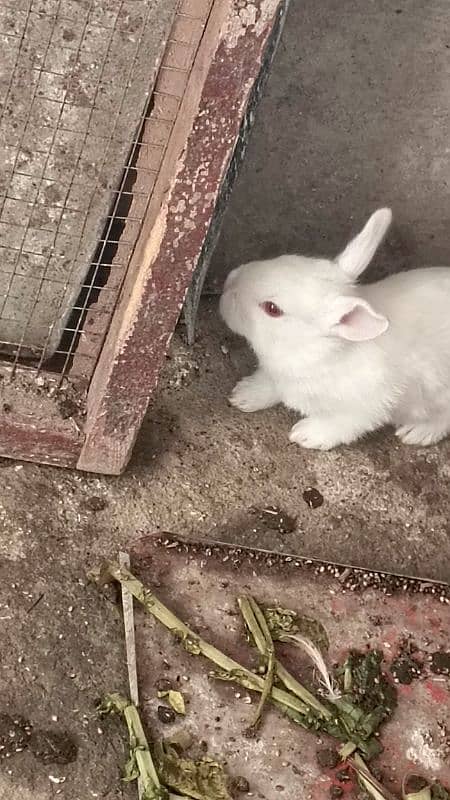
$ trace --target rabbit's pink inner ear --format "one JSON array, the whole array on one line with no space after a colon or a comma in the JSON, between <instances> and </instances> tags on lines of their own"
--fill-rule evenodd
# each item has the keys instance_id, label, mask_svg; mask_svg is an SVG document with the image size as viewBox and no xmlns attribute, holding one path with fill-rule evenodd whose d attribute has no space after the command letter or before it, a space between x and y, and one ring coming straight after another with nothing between
<instances>
[{"instance_id":1,"label":"rabbit's pink inner ear","mask_svg":"<svg viewBox=\"0 0 450 800\"><path fill-rule=\"evenodd\" d=\"M387 319L375 312L369 304L360 300L355 302L352 308L343 314L338 323L331 328L333 334L349 341L366 341L376 338L387 330L389 324Z\"/></svg>"}]
</instances>

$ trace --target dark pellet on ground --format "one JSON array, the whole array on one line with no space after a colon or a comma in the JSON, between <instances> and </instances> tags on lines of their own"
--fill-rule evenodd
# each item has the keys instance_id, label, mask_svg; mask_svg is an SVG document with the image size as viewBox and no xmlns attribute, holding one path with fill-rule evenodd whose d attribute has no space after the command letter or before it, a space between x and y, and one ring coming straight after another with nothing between
<instances>
[{"instance_id":1,"label":"dark pellet on ground","mask_svg":"<svg viewBox=\"0 0 450 800\"><path fill-rule=\"evenodd\" d=\"M248 781L245 777L241 776L237 776L232 780L232 784L231 788L233 793L248 793L250 790L250 785Z\"/></svg>"},{"instance_id":2,"label":"dark pellet on ground","mask_svg":"<svg viewBox=\"0 0 450 800\"><path fill-rule=\"evenodd\" d=\"M108 504L105 498L100 497L95 495L86 499L84 503L84 507L88 510L94 512L98 512L106 509Z\"/></svg>"},{"instance_id":3,"label":"dark pellet on ground","mask_svg":"<svg viewBox=\"0 0 450 800\"><path fill-rule=\"evenodd\" d=\"M28 746L29 738L31 731L31 727L28 721L20 717L15 717L5 714L0 714L0 759L7 758L24 749Z\"/></svg>"},{"instance_id":4,"label":"dark pellet on ground","mask_svg":"<svg viewBox=\"0 0 450 800\"><path fill-rule=\"evenodd\" d=\"M165 724L170 724L174 722L176 718L176 714L174 710L167 706L159 705L157 711L158 717L161 722Z\"/></svg>"},{"instance_id":5,"label":"dark pellet on ground","mask_svg":"<svg viewBox=\"0 0 450 800\"><path fill-rule=\"evenodd\" d=\"M156 688L158 692L167 692L171 690L172 689L172 685L170 681L169 680L164 678L160 678L156 683Z\"/></svg>"},{"instance_id":6,"label":"dark pellet on ground","mask_svg":"<svg viewBox=\"0 0 450 800\"><path fill-rule=\"evenodd\" d=\"M437 651L431 655L430 669L434 674L449 675L450 673L450 652L441 651Z\"/></svg>"},{"instance_id":7,"label":"dark pellet on ground","mask_svg":"<svg viewBox=\"0 0 450 800\"><path fill-rule=\"evenodd\" d=\"M315 488L311 487L306 488L302 494L304 500L309 506L311 508L315 509L323 505L324 499L323 495Z\"/></svg>"},{"instance_id":8,"label":"dark pellet on ground","mask_svg":"<svg viewBox=\"0 0 450 800\"><path fill-rule=\"evenodd\" d=\"M428 784L426 780L422 776L416 775L411 775L406 778L405 784L405 794L415 793L419 792L425 788Z\"/></svg>"},{"instance_id":9,"label":"dark pellet on ground","mask_svg":"<svg viewBox=\"0 0 450 800\"><path fill-rule=\"evenodd\" d=\"M253 529L255 533L259 530L272 530L282 534L292 533L297 527L297 519L276 506L269 505L261 509L253 507L249 511L255 522Z\"/></svg>"},{"instance_id":10,"label":"dark pellet on ground","mask_svg":"<svg viewBox=\"0 0 450 800\"><path fill-rule=\"evenodd\" d=\"M35 758L45 764L58 764L63 765L71 763L76 760L78 753L78 748L71 736L66 733L59 733L36 729L31 734L28 745Z\"/></svg>"},{"instance_id":11,"label":"dark pellet on ground","mask_svg":"<svg viewBox=\"0 0 450 800\"><path fill-rule=\"evenodd\" d=\"M336 750L332 748L322 748L316 751L316 755L317 761L320 767L324 769L333 769L337 766L340 761L340 758Z\"/></svg>"},{"instance_id":12,"label":"dark pellet on ground","mask_svg":"<svg viewBox=\"0 0 450 800\"><path fill-rule=\"evenodd\" d=\"M418 662L406 655L398 657L391 665L390 670L392 675L397 682L403 685L407 685L411 684L413 680L421 676L421 666Z\"/></svg>"},{"instance_id":13,"label":"dark pellet on ground","mask_svg":"<svg viewBox=\"0 0 450 800\"><path fill-rule=\"evenodd\" d=\"M339 786L334 785L330 787L329 791L330 797L334 799L340 798L344 795L344 790Z\"/></svg>"},{"instance_id":14,"label":"dark pellet on ground","mask_svg":"<svg viewBox=\"0 0 450 800\"><path fill-rule=\"evenodd\" d=\"M58 403L58 407L60 415L62 419L68 419L72 417L76 416L79 411L78 405L75 402L68 398L62 400Z\"/></svg>"}]
</instances>

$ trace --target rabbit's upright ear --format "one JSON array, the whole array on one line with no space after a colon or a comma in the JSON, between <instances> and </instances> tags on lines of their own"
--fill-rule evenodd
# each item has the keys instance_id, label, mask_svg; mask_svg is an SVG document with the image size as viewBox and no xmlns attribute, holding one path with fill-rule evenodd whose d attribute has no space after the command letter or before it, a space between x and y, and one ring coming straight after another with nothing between
<instances>
[{"instance_id":1,"label":"rabbit's upright ear","mask_svg":"<svg viewBox=\"0 0 450 800\"><path fill-rule=\"evenodd\" d=\"M327 326L329 334L350 341L366 341L376 338L387 330L389 323L385 317L374 310L372 306L365 300L361 298L344 296L336 298L327 316Z\"/></svg>"},{"instance_id":2,"label":"rabbit's upright ear","mask_svg":"<svg viewBox=\"0 0 450 800\"><path fill-rule=\"evenodd\" d=\"M338 266L352 279L356 279L366 268L372 259L376 250L384 237L392 219L392 211L388 208L382 208L373 213L363 229L347 246L343 252L336 259Z\"/></svg>"}]
</instances>

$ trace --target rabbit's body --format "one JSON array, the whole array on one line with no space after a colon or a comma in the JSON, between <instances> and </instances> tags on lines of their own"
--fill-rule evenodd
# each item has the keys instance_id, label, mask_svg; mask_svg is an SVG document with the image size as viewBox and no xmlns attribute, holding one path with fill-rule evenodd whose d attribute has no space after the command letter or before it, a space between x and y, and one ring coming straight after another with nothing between
<instances>
[{"instance_id":1,"label":"rabbit's body","mask_svg":"<svg viewBox=\"0 0 450 800\"><path fill-rule=\"evenodd\" d=\"M221 304L223 318L235 332L245 336L253 348L260 365L255 374L237 383L230 400L243 411L254 411L281 403L304 416L291 430L290 439L305 447L327 449L354 441L364 434L388 424L394 425L400 438L407 444L428 445L440 440L450 431L450 268L419 269L394 275L371 285L356 286L354 280L369 262L390 221L390 212L382 209L373 216L363 231L335 262L291 256L284 256L269 262L256 262L234 271L227 282Z\"/></svg>"}]
</instances>

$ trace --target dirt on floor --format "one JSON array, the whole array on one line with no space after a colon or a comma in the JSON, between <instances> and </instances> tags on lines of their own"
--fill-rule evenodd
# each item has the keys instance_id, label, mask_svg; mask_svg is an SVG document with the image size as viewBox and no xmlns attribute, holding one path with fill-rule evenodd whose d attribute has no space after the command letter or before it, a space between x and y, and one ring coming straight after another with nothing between
<instances>
[{"instance_id":1,"label":"dirt on floor","mask_svg":"<svg viewBox=\"0 0 450 800\"><path fill-rule=\"evenodd\" d=\"M390 432L380 433L354 446L326 453L303 451L288 442L287 435L295 416L280 408L248 416L228 406L226 397L237 379L251 369L251 356L243 343L229 336L219 319L214 301L202 305L197 343L191 351L176 334L160 388L145 421L130 468L121 478L99 477L2 459L0 491L0 696L0 800L37 800L135 797L134 790L121 783L120 772L125 756L123 732L119 721L104 725L95 714L95 701L106 691L127 689L122 624L116 606L102 598L86 579L87 570L105 556L129 547L144 532L161 530L205 536L385 570L448 581L450 574L450 502L448 488L450 441L430 449L416 450L400 445Z\"/></svg>"}]
</instances>

